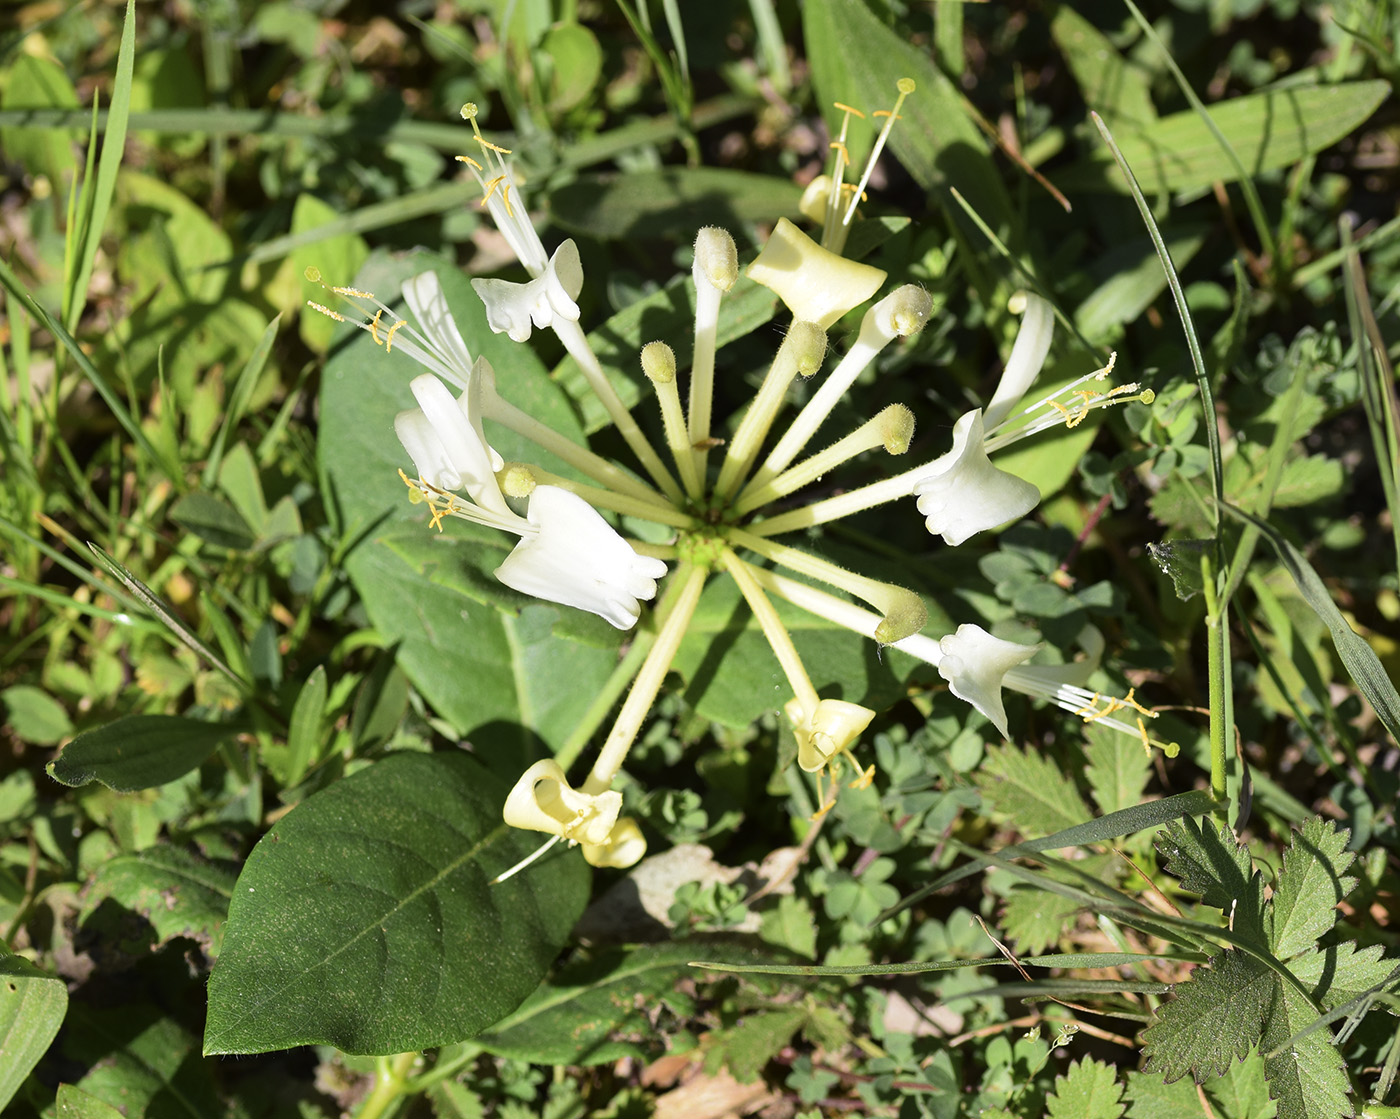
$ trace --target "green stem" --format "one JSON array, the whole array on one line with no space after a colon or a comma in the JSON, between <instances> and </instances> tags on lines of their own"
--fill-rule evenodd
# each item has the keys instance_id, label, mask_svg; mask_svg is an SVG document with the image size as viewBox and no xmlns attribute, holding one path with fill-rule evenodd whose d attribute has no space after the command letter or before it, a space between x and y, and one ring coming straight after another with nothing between
<instances>
[{"instance_id":1,"label":"green stem","mask_svg":"<svg viewBox=\"0 0 1400 1119\"><path fill-rule=\"evenodd\" d=\"M1211 764L1210 788L1212 796L1224 811L1228 802L1226 780L1228 757L1228 738L1230 727L1228 721L1226 675L1228 664L1225 644L1228 604L1221 601L1216 591L1214 563L1207 552L1201 557L1203 586L1207 610L1209 717Z\"/></svg>"},{"instance_id":2,"label":"green stem","mask_svg":"<svg viewBox=\"0 0 1400 1119\"><path fill-rule=\"evenodd\" d=\"M419 1052L408 1052L380 1060L374 1088L364 1100L355 1114L355 1119L374 1119L393 1114L405 1093L408 1075L419 1057Z\"/></svg>"},{"instance_id":3,"label":"green stem","mask_svg":"<svg viewBox=\"0 0 1400 1119\"><path fill-rule=\"evenodd\" d=\"M554 760L567 771L600 726L627 685L637 673L656 640L656 633L652 631L638 633L624 656L618 663L600 691L569 735L555 753ZM681 584L673 580L665 598L658 609L668 608Z\"/></svg>"}]
</instances>

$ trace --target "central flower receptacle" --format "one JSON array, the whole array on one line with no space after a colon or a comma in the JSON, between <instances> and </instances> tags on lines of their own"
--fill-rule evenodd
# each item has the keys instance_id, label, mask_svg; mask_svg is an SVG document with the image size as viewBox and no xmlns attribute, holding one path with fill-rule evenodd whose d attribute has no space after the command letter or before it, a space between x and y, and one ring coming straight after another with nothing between
<instances>
[{"instance_id":1,"label":"central flower receptacle","mask_svg":"<svg viewBox=\"0 0 1400 1119\"><path fill-rule=\"evenodd\" d=\"M721 556L729 544L723 526L706 526L679 531L675 546L679 561L711 571L720 565Z\"/></svg>"}]
</instances>

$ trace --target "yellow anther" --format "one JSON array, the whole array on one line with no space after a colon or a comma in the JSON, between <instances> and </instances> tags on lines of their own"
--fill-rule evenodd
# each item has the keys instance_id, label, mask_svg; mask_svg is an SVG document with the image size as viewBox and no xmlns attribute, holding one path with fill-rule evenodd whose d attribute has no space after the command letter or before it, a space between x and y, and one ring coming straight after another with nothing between
<instances>
[{"instance_id":1,"label":"yellow anther","mask_svg":"<svg viewBox=\"0 0 1400 1119\"><path fill-rule=\"evenodd\" d=\"M1130 688L1122 703L1126 707L1131 707L1140 714L1147 717L1156 718L1158 713L1144 707L1134 698L1135 688Z\"/></svg>"},{"instance_id":2,"label":"yellow anther","mask_svg":"<svg viewBox=\"0 0 1400 1119\"><path fill-rule=\"evenodd\" d=\"M401 479L409 489L411 494L410 501L415 504L425 500L419 481L411 478L400 468L397 473Z\"/></svg>"},{"instance_id":3,"label":"yellow anther","mask_svg":"<svg viewBox=\"0 0 1400 1119\"><path fill-rule=\"evenodd\" d=\"M1069 409L1058 401L1052 399L1047 401L1048 405L1055 409L1068 421L1073 418Z\"/></svg>"},{"instance_id":4,"label":"yellow anther","mask_svg":"<svg viewBox=\"0 0 1400 1119\"><path fill-rule=\"evenodd\" d=\"M834 107L845 113L853 115L861 119L865 119L865 114L857 109L844 103L838 101L833 103Z\"/></svg>"},{"instance_id":5,"label":"yellow anther","mask_svg":"<svg viewBox=\"0 0 1400 1119\"><path fill-rule=\"evenodd\" d=\"M844 161L849 162L849 154L845 145L840 139L829 142L829 148L838 152ZM846 186L846 184L841 185Z\"/></svg>"},{"instance_id":6,"label":"yellow anther","mask_svg":"<svg viewBox=\"0 0 1400 1119\"><path fill-rule=\"evenodd\" d=\"M1100 693L1095 693L1092 699L1082 707L1074 712L1075 715L1084 717L1088 721L1099 715L1097 708L1100 698Z\"/></svg>"},{"instance_id":7,"label":"yellow anther","mask_svg":"<svg viewBox=\"0 0 1400 1119\"><path fill-rule=\"evenodd\" d=\"M407 324L407 320L398 319L389 329L386 336L385 343L386 353L391 352L392 348L393 337L397 330Z\"/></svg>"},{"instance_id":8,"label":"yellow anther","mask_svg":"<svg viewBox=\"0 0 1400 1119\"><path fill-rule=\"evenodd\" d=\"M320 283L322 276L318 268L314 266L308 266L304 271L304 276L306 280L312 283Z\"/></svg>"},{"instance_id":9,"label":"yellow anther","mask_svg":"<svg viewBox=\"0 0 1400 1119\"><path fill-rule=\"evenodd\" d=\"M502 155L507 155L512 153L512 149L506 149L487 140L482 137L478 136L476 138L478 143L482 148L496 153Z\"/></svg>"},{"instance_id":10,"label":"yellow anther","mask_svg":"<svg viewBox=\"0 0 1400 1119\"><path fill-rule=\"evenodd\" d=\"M469 156L463 155L457 155L455 160L466 164L478 171L483 170L482 164Z\"/></svg>"},{"instance_id":11,"label":"yellow anther","mask_svg":"<svg viewBox=\"0 0 1400 1119\"><path fill-rule=\"evenodd\" d=\"M864 789L870 786L876 771L876 766L872 763L853 781L849 783L848 787L854 789Z\"/></svg>"},{"instance_id":12,"label":"yellow anther","mask_svg":"<svg viewBox=\"0 0 1400 1119\"><path fill-rule=\"evenodd\" d=\"M1140 715L1136 720L1137 727L1143 744L1145 753L1150 755L1151 751L1151 743L1147 733L1145 723L1143 718Z\"/></svg>"},{"instance_id":13,"label":"yellow anther","mask_svg":"<svg viewBox=\"0 0 1400 1119\"><path fill-rule=\"evenodd\" d=\"M334 320L340 322L346 321L344 316L336 312L321 304L312 301L308 301L308 306Z\"/></svg>"},{"instance_id":14,"label":"yellow anther","mask_svg":"<svg viewBox=\"0 0 1400 1119\"><path fill-rule=\"evenodd\" d=\"M378 345L382 344L378 331L378 326L382 313L382 308L376 311L376 313L369 325L370 330L374 343Z\"/></svg>"},{"instance_id":15,"label":"yellow anther","mask_svg":"<svg viewBox=\"0 0 1400 1119\"><path fill-rule=\"evenodd\" d=\"M887 110L876 110L872 112L872 117L891 117L896 120L904 119L893 111Z\"/></svg>"},{"instance_id":16,"label":"yellow anther","mask_svg":"<svg viewBox=\"0 0 1400 1119\"><path fill-rule=\"evenodd\" d=\"M335 294L346 296L372 300L376 298L372 293L349 287L335 287L331 289Z\"/></svg>"}]
</instances>

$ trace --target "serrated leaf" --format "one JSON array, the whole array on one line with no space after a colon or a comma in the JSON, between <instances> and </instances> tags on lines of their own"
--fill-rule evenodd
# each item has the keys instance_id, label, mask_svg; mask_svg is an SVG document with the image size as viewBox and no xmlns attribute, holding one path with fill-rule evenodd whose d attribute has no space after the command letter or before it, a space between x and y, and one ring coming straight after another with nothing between
<instances>
[{"instance_id":1,"label":"serrated leaf","mask_svg":"<svg viewBox=\"0 0 1400 1119\"><path fill-rule=\"evenodd\" d=\"M22 1083L45 1053L63 1021L68 1002L67 985L62 979L48 974L25 959L0 948L0 1053L4 1058L0 1063L0 1112L6 1107Z\"/></svg>"},{"instance_id":2,"label":"serrated leaf","mask_svg":"<svg viewBox=\"0 0 1400 1119\"><path fill-rule=\"evenodd\" d=\"M1262 877L1255 871L1248 850L1236 841L1228 826L1222 824L1218 832L1204 820L1199 823L1188 817L1167 824L1156 841L1157 849L1164 859L1165 870L1180 880L1184 888L1200 895L1204 904L1220 909L1231 918L1231 928L1264 941Z\"/></svg>"},{"instance_id":3,"label":"serrated leaf","mask_svg":"<svg viewBox=\"0 0 1400 1119\"><path fill-rule=\"evenodd\" d=\"M96 780L120 793L161 786L182 776L203 763L221 743L239 732L240 727L175 716L153 715L131 715L82 734L72 740L46 769L52 778L73 788Z\"/></svg>"},{"instance_id":4,"label":"serrated leaf","mask_svg":"<svg viewBox=\"0 0 1400 1119\"><path fill-rule=\"evenodd\" d=\"M157 846L135 855L120 855L101 865L90 887L87 909L95 909L102 899L111 897L126 909L147 918L156 934L157 946L182 935L200 940L211 955L218 954L235 876L227 870L202 862L178 848Z\"/></svg>"},{"instance_id":5,"label":"serrated leaf","mask_svg":"<svg viewBox=\"0 0 1400 1119\"><path fill-rule=\"evenodd\" d=\"M1086 743L1084 748L1088 763L1085 772L1094 800L1103 814L1109 814L1139 803L1151 772L1151 758L1138 744L1125 742L1120 733L1096 724L1089 724L1085 729Z\"/></svg>"},{"instance_id":6,"label":"serrated leaf","mask_svg":"<svg viewBox=\"0 0 1400 1119\"><path fill-rule=\"evenodd\" d=\"M1270 942L1274 954L1284 960L1314 946L1315 942L1335 924L1337 906L1356 884L1356 879L1344 874L1356 856L1345 848L1351 833L1345 829L1339 832L1332 821L1315 817L1305 822L1302 828L1293 832L1272 898L1272 931Z\"/></svg>"},{"instance_id":7,"label":"serrated leaf","mask_svg":"<svg viewBox=\"0 0 1400 1119\"><path fill-rule=\"evenodd\" d=\"M258 1052L310 1043L332 1044L348 1052L388 1054L446 1044L473 1036L511 1012L536 987L582 910L588 891L588 872L576 852L558 852L498 886L487 883L537 847L538 836L506 827L499 817L507 789L466 754L395 753L303 801L273 826L251 854L235 887L221 956L211 975L205 1049L208 1054Z\"/></svg>"},{"instance_id":8,"label":"serrated leaf","mask_svg":"<svg viewBox=\"0 0 1400 1119\"><path fill-rule=\"evenodd\" d=\"M565 1065L593 1065L626 1057L649 1059L664 1051L664 1040L652 1027L651 1017L659 1003L666 1002L679 979L691 973L688 962L699 957L746 964L760 958L754 949L723 942L689 940L641 947L632 950L614 949L560 970L537 989L521 1006L474 1042L493 1054L544 1064Z\"/></svg>"},{"instance_id":9,"label":"serrated leaf","mask_svg":"<svg viewBox=\"0 0 1400 1119\"><path fill-rule=\"evenodd\" d=\"M1270 1095L1265 1075L1264 1063L1259 1049L1256 1045L1242 1061L1232 1064L1224 1075L1207 1082L1204 1089L1215 1104L1222 1119L1274 1119L1277 1107Z\"/></svg>"},{"instance_id":10,"label":"serrated leaf","mask_svg":"<svg viewBox=\"0 0 1400 1119\"><path fill-rule=\"evenodd\" d=\"M1190 1080L1165 1081L1158 1075L1128 1071L1126 1078L1127 1119L1203 1119L1197 1088Z\"/></svg>"},{"instance_id":11,"label":"serrated leaf","mask_svg":"<svg viewBox=\"0 0 1400 1119\"><path fill-rule=\"evenodd\" d=\"M1012 745L988 748L988 759L976 778L996 817L1013 820L1021 834L1050 834L1086 822L1092 815L1072 782L1052 760L1040 753L1023 751Z\"/></svg>"},{"instance_id":12,"label":"serrated leaf","mask_svg":"<svg viewBox=\"0 0 1400 1119\"><path fill-rule=\"evenodd\" d=\"M1339 493L1345 484L1345 471L1341 462L1322 455L1311 455L1289 461L1283 468L1278 485L1273 494L1271 504L1275 508L1304 506Z\"/></svg>"},{"instance_id":13,"label":"serrated leaf","mask_svg":"<svg viewBox=\"0 0 1400 1119\"><path fill-rule=\"evenodd\" d=\"M1393 992L1400 988L1400 959L1382 956L1383 946L1374 945L1358 949L1353 941L1309 951L1290 960L1287 966L1292 974L1309 989L1313 997L1326 1009L1332 1009L1353 1001L1377 987ZM1392 1006L1387 1008L1393 1015L1400 1012Z\"/></svg>"},{"instance_id":14,"label":"serrated leaf","mask_svg":"<svg viewBox=\"0 0 1400 1119\"><path fill-rule=\"evenodd\" d=\"M1107 1064L1093 1059L1085 1059L1071 1065L1067 1073L1056 1077L1054 1090L1046 1099L1046 1108L1051 1119L1120 1119L1125 1107L1121 1101L1125 1086L1117 1082L1116 1070Z\"/></svg>"},{"instance_id":15,"label":"serrated leaf","mask_svg":"<svg viewBox=\"0 0 1400 1119\"><path fill-rule=\"evenodd\" d=\"M1171 1082L1191 1073L1197 1083L1225 1072L1233 1059L1241 1058L1259 1041L1264 1018L1273 1004L1278 977L1261 962L1239 951L1228 950L1210 959L1208 968L1197 968L1190 980L1173 988L1173 999L1158 1009L1156 1020L1144 1033L1145 1072L1160 1072Z\"/></svg>"},{"instance_id":16,"label":"serrated leaf","mask_svg":"<svg viewBox=\"0 0 1400 1119\"><path fill-rule=\"evenodd\" d=\"M1058 943L1068 922L1082 907L1077 900L1039 889L1017 887L1007 895L1001 928L1015 943L1019 954L1026 955L1038 954L1048 947Z\"/></svg>"},{"instance_id":17,"label":"serrated leaf","mask_svg":"<svg viewBox=\"0 0 1400 1119\"><path fill-rule=\"evenodd\" d=\"M735 1079L744 1084L756 1080L764 1066L786 1046L808 1019L807 1010L792 1007L747 1015L742 1022L727 1033L710 1052L710 1062L721 1061Z\"/></svg>"},{"instance_id":18,"label":"serrated leaf","mask_svg":"<svg viewBox=\"0 0 1400 1119\"><path fill-rule=\"evenodd\" d=\"M1278 1105L1277 1119L1339 1119L1355 1114L1348 1100L1351 1086L1345 1071L1345 1064L1326 1027L1319 1028L1295 1039L1278 1053L1267 1055L1318 1019L1318 1014L1305 997L1290 985L1279 983L1260 1046L1265 1053L1265 1075Z\"/></svg>"}]
</instances>

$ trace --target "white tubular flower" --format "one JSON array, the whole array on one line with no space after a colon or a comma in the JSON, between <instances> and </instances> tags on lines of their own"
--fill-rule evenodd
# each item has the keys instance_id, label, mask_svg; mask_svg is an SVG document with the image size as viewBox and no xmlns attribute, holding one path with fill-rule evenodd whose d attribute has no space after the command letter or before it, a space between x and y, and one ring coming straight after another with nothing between
<instances>
[{"instance_id":1,"label":"white tubular flower","mask_svg":"<svg viewBox=\"0 0 1400 1119\"><path fill-rule=\"evenodd\" d=\"M576 300L583 286L583 274L577 246L570 238L559 245L545 267L528 282L518 283L497 279L474 279L471 285L485 304L489 327L496 333L505 333L515 342L528 342L533 327L543 329L552 326L558 319L576 323L580 315Z\"/></svg>"},{"instance_id":2,"label":"white tubular flower","mask_svg":"<svg viewBox=\"0 0 1400 1119\"><path fill-rule=\"evenodd\" d=\"M978 625L962 623L954 634L944 636L938 643L942 655L936 667L955 696L973 705L993 723L1004 737L1008 735L1006 714L1001 693L1004 678L1010 670L1024 663L1038 651L1039 645L1023 645L994 637Z\"/></svg>"},{"instance_id":3,"label":"white tubular flower","mask_svg":"<svg viewBox=\"0 0 1400 1119\"><path fill-rule=\"evenodd\" d=\"M583 843L582 848L583 857L591 866L621 869L632 866L640 860L645 853L647 844L636 820L632 817L622 817L617 821L605 843L595 844Z\"/></svg>"},{"instance_id":4,"label":"white tubular flower","mask_svg":"<svg viewBox=\"0 0 1400 1119\"><path fill-rule=\"evenodd\" d=\"M809 716L805 714L801 702L795 698L785 705L784 711L792 724L798 745L798 764L804 771L815 772L824 768L834 757L850 749L875 716L875 711L854 703L832 699L821 699Z\"/></svg>"},{"instance_id":5,"label":"white tubular flower","mask_svg":"<svg viewBox=\"0 0 1400 1119\"><path fill-rule=\"evenodd\" d=\"M656 596L656 581L667 573L665 562L638 555L592 506L578 496L556 486L540 485L530 495L527 517L533 531L525 536L494 574L504 584L528 595L593 612L620 630L634 626L640 615L640 601Z\"/></svg>"},{"instance_id":6,"label":"white tubular flower","mask_svg":"<svg viewBox=\"0 0 1400 1119\"><path fill-rule=\"evenodd\" d=\"M510 826L555 835L574 842L597 847L609 845L622 805L622 794L612 790L592 795L575 790L569 785L563 770L555 761L547 759L534 764L520 778L507 798L503 810L503 819Z\"/></svg>"},{"instance_id":7,"label":"white tubular flower","mask_svg":"<svg viewBox=\"0 0 1400 1119\"><path fill-rule=\"evenodd\" d=\"M1013 300L1013 309L1016 302L1024 301L1024 314L1012 351L992 399L985 407L986 424L989 429L996 427L1011 414L1012 410L1024 395L1043 367L1053 338L1054 322L1053 309L1046 300L1032 293L1026 293Z\"/></svg>"},{"instance_id":8,"label":"white tubular flower","mask_svg":"<svg viewBox=\"0 0 1400 1119\"><path fill-rule=\"evenodd\" d=\"M963 415L954 426L954 445L952 450L929 465L912 487L919 512L925 516L927 529L931 534L941 535L947 544L956 546L975 534L1024 516L1038 504L1041 492L1034 484L996 468L989 459L985 447L983 412L974 410Z\"/></svg>"},{"instance_id":9,"label":"white tubular flower","mask_svg":"<svg viewBox=\"0 0 1400 1119\"><path fill-rule=\"evenodd\" d=\"M476 506L502 517L518 519L505 502L495 476L502 463L500 457L486 442L476 404L478 393L471 385L457 399L434 374L421 374L410 383L420 408L399 413L395 420L395 431L423 480L436 489L451 491L465 489Z\"/></svg>"},{"instance_id":10,"label":"white tubular flower","mask_svg":"<svg viewBox=\"0 0 1400 1119\"><path fill-rule=\"evenodd\" d=\"M473 365L473 359L452 315L436 272L425 272L406 281L401 288L403 296L433 354L451 369L461 380L453 379L462 388L469 387Z\"/></svg>"}]
</instances>

